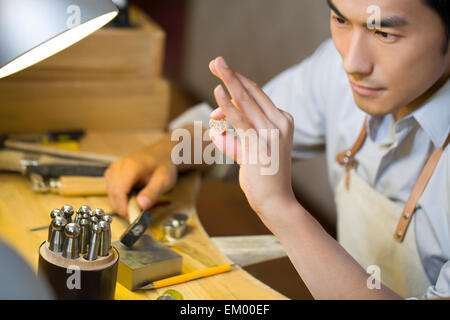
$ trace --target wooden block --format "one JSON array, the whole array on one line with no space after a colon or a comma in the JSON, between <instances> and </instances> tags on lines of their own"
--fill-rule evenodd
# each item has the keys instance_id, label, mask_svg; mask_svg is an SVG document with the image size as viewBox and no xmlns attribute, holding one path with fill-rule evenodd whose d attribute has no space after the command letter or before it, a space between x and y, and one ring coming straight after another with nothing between
<instances>
[{"instance_id":1,"label":"wooden block","mask_svg":"<svg viewBox=\"0 0 450 320\"><path fill-rule=\"evenodd\" d=\"M144 284L176 275L180 274L182 270L182 256L177 253L158 241L147 235L143 235L134 245L131 249L125 246L119 241L114 242L113 245L118 251L120 256L119 263L117 281L130 290L136 290Z\"/></svg>"},{"instance_id":2,"label":"wooden block","mask_svg":"<svg viewBox=\"0 0 450 320\"><path fill-rule=\"evenodd\" d=\"M29 68L0 81L0 85L4 82L39 81L59 81L63 82L108 80L119 79L123 81L130 79L151 78L157 78L161 76L164 55L165 39L165 32L141 11L133 7L130 11L130 20L133 26L132 28L103 28L72 46L53 56Z\"/></svg>"},{"instance_id":3,"label":"wooden block","mask_svg":"<svg viewBox=\"0 0 450 320\"><path fill-rule=\"evenodd\" d=\"M103 130L120 129L132 130L165 129L168 120L169 108L169 83L162 79L145 79L124 81L120 79L97 82L81 82L77 81L67 82L50 81L46 82L31 81L15 82L0 82L0 96L2 106L0 110L0 133L11 132L39 132L51 130L66 130L89 129Z\"/></svg>"}]
</instances>

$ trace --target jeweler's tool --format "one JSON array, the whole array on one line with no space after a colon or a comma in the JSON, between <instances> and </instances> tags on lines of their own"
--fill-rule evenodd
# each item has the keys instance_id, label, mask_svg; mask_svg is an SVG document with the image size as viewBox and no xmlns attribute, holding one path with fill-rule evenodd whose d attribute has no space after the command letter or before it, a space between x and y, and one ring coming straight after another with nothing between
<instances>
[{"instance_id":1,"label":"jeweler's tool","mask_svg":"<svg viewBox=\"0 0 450 320\"><path fill-rule=\"evenodd\" d=\"M49 247L50 251L57 252L62 252L63 246L63 239L64 239L63 235L64 229L67 223L66 219L60 216L57 216L52 220L51 227L52 228L49 237Z\"/></svg>"},{"instance_id":2,"label":"jeweler's tool","mask_svg":"<svg viewBox=\"0 0 450 320\"><path fill-rule=\"evenodd\" d=\"M102 230L99 224L93 224L91 228L91 237L88 252L86 259L90 261L94 261L98 258L100 239L100 235Z\"/></svg>"},{"instance_id":3,"label":"jeweler's tool","mask_svg":"<svg viewBox=\"0 0 450 320\"><path fill-rule=\"evenodd\" d=\"M79 243L80 227L78 224L74 223L70 223L66 225L65 230L65 236L62 255L64 258L71 259L75 259L79 258Z\"/></svg>"}]
</instances>

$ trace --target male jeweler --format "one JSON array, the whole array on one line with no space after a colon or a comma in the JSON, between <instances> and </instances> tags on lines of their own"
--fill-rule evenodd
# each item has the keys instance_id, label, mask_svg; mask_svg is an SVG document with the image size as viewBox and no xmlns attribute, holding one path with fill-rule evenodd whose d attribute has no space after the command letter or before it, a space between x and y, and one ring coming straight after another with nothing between
<instances>
[{"instance_id":1,"label":"male jeweler","mask_svg":"<svg viewBox=\"0 0 450 320\"><path fill-rule=\"evenodd\" d=\"M252 208L264 223L279 239L296 269L314 297L318 299L370 299L437 298L450 297L450 157L448 149L450 121L450 62L449 44L450 25L450 0L327 0L331 10L330 20L332 39L323 43L311 57L282 73L262 88L230 68L221 56L210 63L211 72L223 82L228 92L220 85L213 91L219 108L210 115L215 120L227 118L236 130L279 130L278 141L267 138L269 144L279 143L279 170L273 175L261 175L262 164L251 164L245 161L241 147L246 143L230 132L219 134L212 129L209 134L216 147L240 164L239 182ZM143 208L150 207L161 193L168 191L174 186L178 171L195 168L204 169L206 165L173 165L170 154L174 143L168 137L156 145L113 164L106 174L112 208L125 216L128 191L137 183L147 184L137 198ZM326 147L329 180L334 190L338 216L338 242L329 236L320 225L295 199L291 183L291 155L296 158L311 156L321 145ZM379 270L382 284L377 287L370 286L368 270ZM380 21L368 24L369 8L379 8Z\"/></svg>"}]
</instances>

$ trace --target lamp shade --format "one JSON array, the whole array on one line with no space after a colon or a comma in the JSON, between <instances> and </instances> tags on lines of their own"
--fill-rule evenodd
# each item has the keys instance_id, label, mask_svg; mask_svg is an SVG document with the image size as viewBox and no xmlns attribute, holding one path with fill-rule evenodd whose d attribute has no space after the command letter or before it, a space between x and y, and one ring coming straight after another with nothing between
<instances>
[{"instance_id":1,"label":"lamp shade","mask_svg":"<svg viewBox=\"0 0 450 320\"><path fill-rule=\"evenodd\" d=\"M37 63L70 46L97 30L113 19L119 12L111 0L0 0L0 79Z\"/></svg>"}]
</instances>

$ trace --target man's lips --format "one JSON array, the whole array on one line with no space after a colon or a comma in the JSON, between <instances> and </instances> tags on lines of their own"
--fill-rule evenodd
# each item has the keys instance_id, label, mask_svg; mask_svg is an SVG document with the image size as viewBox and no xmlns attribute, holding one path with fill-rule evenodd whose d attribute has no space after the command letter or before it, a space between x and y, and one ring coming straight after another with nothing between
<instances>
[{"instance_id":1,"label":"man's lips","mask_svg":"<svg viewBox=\"0 0 450 320\"><path fill-rule=\"evenodd\" d=\"M382 88L371 87L359 84L353 83L355 82L350 81L350 83L354 91L355 91L359 94L365 96L374 96L378 95L383 91L386 89Z\"/></svg>"}]
</instances>

